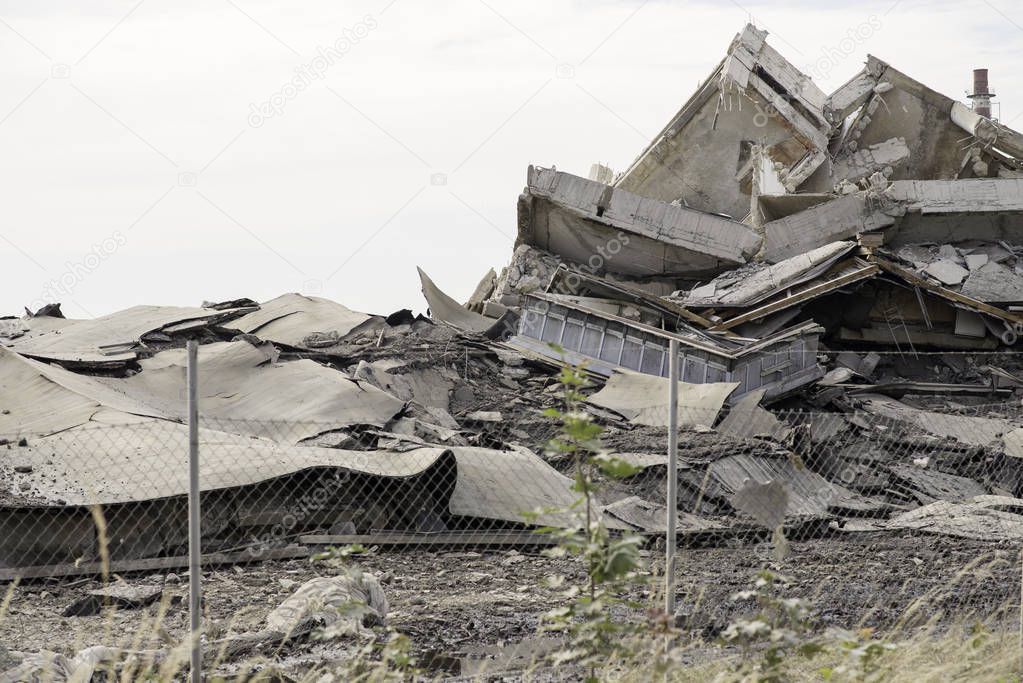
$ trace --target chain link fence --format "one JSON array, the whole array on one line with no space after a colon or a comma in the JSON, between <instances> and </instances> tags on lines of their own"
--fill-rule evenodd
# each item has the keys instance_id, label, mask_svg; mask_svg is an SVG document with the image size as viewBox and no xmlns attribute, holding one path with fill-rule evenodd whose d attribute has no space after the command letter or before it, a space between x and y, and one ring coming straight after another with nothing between
<instances>
[{"instance_id":1,"label":"chain link fence","mask_svg":"<svg viewBox=\"0 0 1023 683\"><path fill-rule=\"evenodd\" d=\"M310 560L328 548L362 548L342 563L374 578L347 583L343 598L366 604L378 622L409 638L409 652L434 675L481 675L535 664L565 643L537 635L541 617L561 599L545 582L552 573L585 580L586 568L571 558L545 552L559 543L553 530L578 524L577 462L546 447L562 431L557 419L542 410L560 405L558 384L548 376L539 401L459 414L457 424L442 426L406 413L382 426L200 417L199 438L204 601L202 638L210 671L242 676L258 653L260 665L303 671L350 656L355 646L312 637L342 611L323 617L336 585L316 583L339 575L338 553L328 562ZM827 409L765 407L743 400L722 411L685 408L679 440L677 610L671 619L678 644L708 648L749 606L731 599L763 567L785 576L788 594L808 601L822 626L907 634L924 627L978 624L1008 634L1020 627L1023 419L1018 399L956 401L922 395L898 401L877 393L833 400ZM0 436L0 615L0 654L10 666L37 666L40 651L72 668L97 647L119 667L164 667L171 677L187 670L188 500L189 444L187 424L144 417L109 421L100 414L88 424L42 436L30 429ZM640 423L588 404L604 450L629 467L626 477L598 477L598 515L613 534L642 533L645 582L623 596L655 611L664 589L668 429ZM266 641L281 609L297 611L292 626L311 620L317 628L285 643ZM367 632L374 620L361 611L352 632Z\"/></svg>"}]
</instances>

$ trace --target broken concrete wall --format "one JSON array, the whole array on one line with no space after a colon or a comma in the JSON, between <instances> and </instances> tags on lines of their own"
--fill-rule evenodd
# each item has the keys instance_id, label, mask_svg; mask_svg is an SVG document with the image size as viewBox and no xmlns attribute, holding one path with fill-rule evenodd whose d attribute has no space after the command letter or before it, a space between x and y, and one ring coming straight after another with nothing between
<instances>
[{"instance_id":1,"label":"broken concrete wall","mask_svg":"<svg viewBox=\"0 0 1023 683\"><path fill-rule=\"evenodd\" d=\"M821 109L825 96L810 79L765 43L766 33L748 25L733 41L727 57L616 182L617 187L649 197L740 218L749 214L752 170L751 152L754 145L760 145L772 163L780 165L779 180L792 192L824 161L827 146L826 125Z\"/></svg>"},{"instance_id":2,"label":"broken concrete wall","mask_svg":"<svg viewBox=\"0 0 1023 683\"><path fill-rule=\"evenodd\" d=\"M893 225L903 211L903 207L865 191L836 198L808 209L768 223L764 226L765 240L764 259L773 264L832 242L850 238L861 232L868 232Z\"/></svg>"},{"instance_id":3,"label":"broken concrete wall","mask_svg":"<svg viewBox=\"0 0 1023 683\"><path fill-rule=\"evenodd\" d=\"M820 167L799 190L813 192L827 191L843 180L853 182L874 172L881 172L891 180L932 180L1010 175L1019 168L1016 157L1023 153L1023 136L974 113L964 105L930 88L871 55L863 71L838 89L827 100L824 111L836 126L852 114L854 118L832 146L833 159ZM976 137L971 144L964 131Z\"/></svg>"}]
</instances>

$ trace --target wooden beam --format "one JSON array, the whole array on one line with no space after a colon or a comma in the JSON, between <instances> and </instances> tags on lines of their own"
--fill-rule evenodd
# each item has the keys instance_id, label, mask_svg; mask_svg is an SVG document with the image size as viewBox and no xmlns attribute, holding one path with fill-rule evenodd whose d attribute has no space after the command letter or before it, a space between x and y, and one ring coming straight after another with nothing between
<instances>
[{"instance_id":1,"label":"wooden beam","mask_svg":"<svg viewBox=\"0 0 1023 683\"><path fill-rule=\"evenodd\" d=\"M828 292L854 282L870 277L879 272L878 266L872 264L855 271L813 286L779 300L761 306L717 324L708 331L724 331L746 322L758 319L822 295Z\"/></svg>"},{"instance_id":2,"label":"wooden beam","mask_svg":"<svg viewBox=\"0 0 1023 683\"><path fill-rule=\"evenodd\" d=\"M870 260L884 270L906 281L912 285L928 291L940 297L973 310L978 311L1011 323L1023 323L1023 316L1001 309L933 283L911 271L874 255Z\"/></svg>"}]
</instances>

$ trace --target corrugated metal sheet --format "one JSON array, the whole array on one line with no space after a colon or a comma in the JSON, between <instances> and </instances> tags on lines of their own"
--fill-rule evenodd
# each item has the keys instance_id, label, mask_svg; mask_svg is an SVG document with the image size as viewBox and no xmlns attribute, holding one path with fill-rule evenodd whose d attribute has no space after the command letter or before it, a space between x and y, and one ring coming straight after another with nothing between
<instances>
[{"instance_id":1,"label":"corrugated metal sheet","mask_svg":"<svg viewBox=\"0 0 1023 683\"><path fill-rule=\"evenodd\" d=\"M526 524L525 512L569 508L579 497L572 489L573 481L527 450L506 451L469 447L449 448L427 447L399 452L386 450L356 451L304 446L290 446L208 429L200 429L200 478L203 492L248 486L311 469L330 468L388 478L407 478L421 475L447 457L457 470L453 488L445 491L442 476L427 475L421 486L443 501L447 494L447 509L453 515ZM5 501L8 506L27 508L123 504L188 495L188 432L185 426L152 419L129 425L75 428L10 450L0 464L0 480L17 482L19 501ZM555 525L572 521L570 514L546 512L540 515L534 523ZM514 486L508 482L528 482L530 486ZM16 472L15 468L32 470L27 473Z\"/></svg>"},{"instance_id":2,"label":"corrugated metal sheet","mask_svg":"<svg viewBox=\"0 0 1023 683\"><path fill-rule=\"evenodd\" d=\"M671 382L663 377L631 372L615 372L601 390L588 397L587 401L595 405L617 411L636 424L667 427L669 417L668 390ZM698 425L713 425L728 395L736 389L737 383L707 383L695 384L680 382L678 386L678 424L684 426Z\"/></svg>"},{"instance_id":3,"label":"corrugated metal sheet","mask_svg":"<svg viewBox=\"0 0 1023 683\"><path fill-rule=\"evenodd\" d=\"M101 364L134 360L136 356L133 349L143 336L174 324L196 320L215 322L227 320L251 309L241 308L219 310L203 308L152 306L136 306L126 310L93 319L74 321L69 324L41 323L56 328L39 335L28 335L7 341L6 345L24 355L66 363L97 363ZM30 319L29 326L37 324Z\"/></svg>"},{"instance_id":4,"label":"corrugated metal sheet","mask_svg":"<svg viewBox=\"0 0 1023 683\"><path fill-rule=\"evenodd\" d=\"M402 409L405 402L368 384L357 382L343 373L306 359L273 364L274 351L240 341L204 344L199 353L199 395L203 419L219 429L295 443L328 430L359 424L381 426ZM0 426L7 424L11 433L47 434L86 421L89 406L108 408L121 413L181 421L187 416L184 392L186 357L184 349L172 349L140 362L143 371L126 379L85 375L10 354L0 357L0 382L31 380L30 384L8 399L11 414L0 416ZM37 410L42 401L61 401L68 409L49 415Z\"/></svg>"},{"instance_id":5,"label":"corrugated metal sheet","mask_svg":"<svg viewBox=\"0 0 1023 683\"><path fill-rule=\"evenodd\" d=\"M290 293L260 304L259 309L234 320L224 326L241 332L254 334L261 339L288 346L301 347L305 338L314 333L335 334L340 338L371 319L370 315L353 311L338 303L327 299Z\"/></svg>"},{"instance_id":6,"label":"corrugated metal sheet","mask_svg":"<svg viewBox=\"0 0 1023 683\"><path fill-rule=\"evenodd\" d=\"M144 420L135 424L107 426L84 426L32 441L28 446L10 449L0 464L5 480L13 482L40 506L53 507L128 503L186 495L188 490L188 430L186 426L159 420ZM442 448L425 448L400 453L388 451L347 451L329 448L280 445L272 441L207 429L200 429L200 478L203 492L250 485L312 468L330 467L386 477L408 477L421 473L449 452ZM15 473L15 468L29 469L30 473Z\"/></svg>"},{"instance_id":7,"label":"corrugated metal sheet","mask_svg":"<svg viewBox=\"0 0 1023 683\"><path fill-rule=\"evenodd\" d=\"M774 481L782 483L788 495L787 516L821 516L837 511L876 512L886 509L886 505L858 495L843 487L830 482L804 466L799 466L787 458L770 458L742 455L735 455L710 463L709 470L713 480L728 497L741 490L747 483L766 484Z\"/></svg>"}]
</instances>

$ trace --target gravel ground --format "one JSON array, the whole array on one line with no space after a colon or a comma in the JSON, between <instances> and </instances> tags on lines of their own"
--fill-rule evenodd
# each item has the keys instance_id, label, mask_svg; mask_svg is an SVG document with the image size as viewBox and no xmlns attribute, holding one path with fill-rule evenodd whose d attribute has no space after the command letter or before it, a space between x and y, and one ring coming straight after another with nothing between
<instances>
[{"instance_id":1,"label":"gravel ground","mask_svg":"<svg viewBox=\"0 0 1023 683\"><path fill-rule=\"evenodd\" d=\"M973 622L981 616L1011 629L1019 608L1019 551L1005 546L924 535L852 534L793 542L791 555L780 566L773 563L768 545L682 549L678 569L680 614L688 638L710 640L745 608L728 599L736 591L748 587L750 577L761 567L770 567L792 580L784 595L812 600L815 617L822 626L893 628L904 624L913 628L934 617L944 624ZM416 654L438 653L454 657L478 656L494 647L535 639L539 615L557 604L553 593L542 584L545 576L561 573L580 580L583 568L573 559L551 559L530 551L436 552L388 551L360 557L357 564L380 578L391 606L389 625L409 637ZM90 580L27 583L14 588L7 614L0 619L0 645L14 653L50 649L67 655L92 644L156 650L184 635L188 621L186 606L187 578L183 573L126 576L131 583L164 585L164 604L88 617L63 617L65 608L100 583ZM329 572L321 565L295 560L213 569L204 574L206 622L213 637L260 629L265 615L306 580ZM343 656L343 645L305 642L281 652L284 668L296 671ZM631 597L647 602L657 602L657 580L650 586L636 589ZM660 575L659 550L649 550L651 576ZM905 619L906 612L922 596L922 607Z\"/></svg>"}]
</instances>

